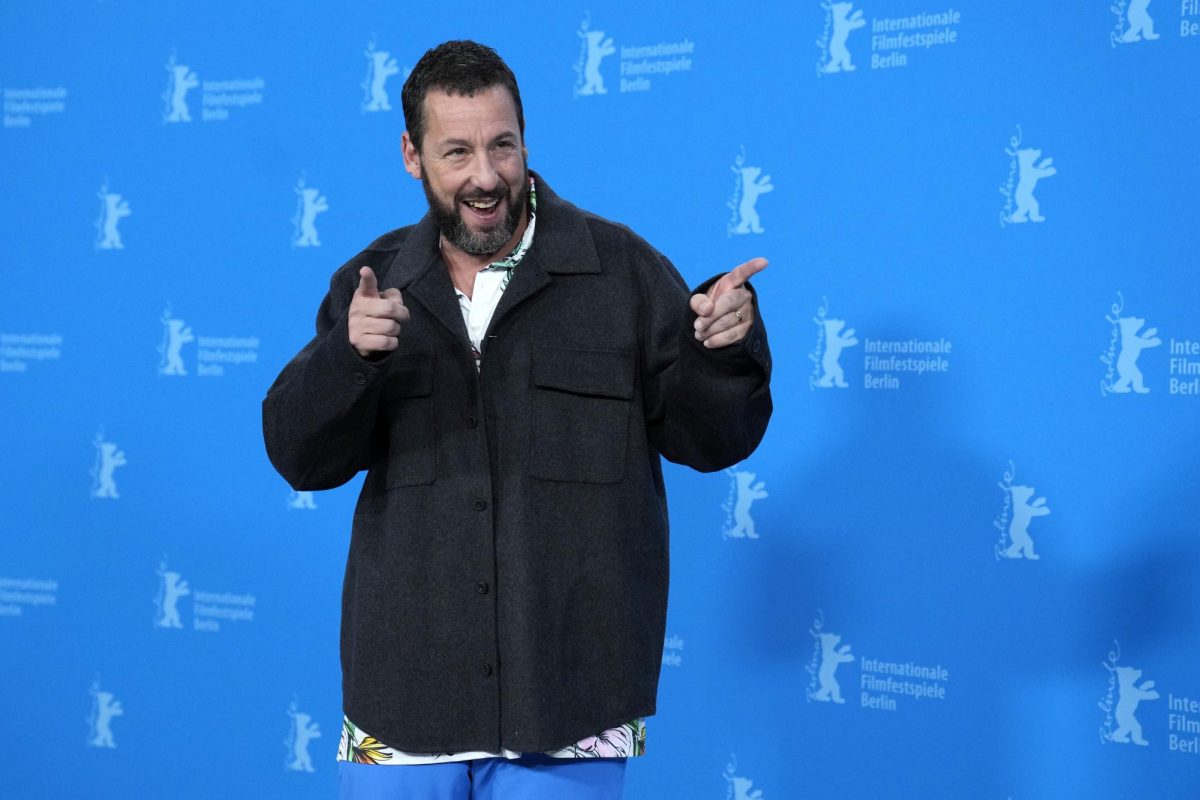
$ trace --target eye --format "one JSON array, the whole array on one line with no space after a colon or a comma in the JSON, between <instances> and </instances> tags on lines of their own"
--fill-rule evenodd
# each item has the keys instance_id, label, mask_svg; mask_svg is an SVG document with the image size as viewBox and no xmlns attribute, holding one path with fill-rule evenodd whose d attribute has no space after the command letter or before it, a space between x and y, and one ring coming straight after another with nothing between
<instances>
[{"instance_id":1,"label":"eye","mask_svg":"<svg viewBox=\"0 0 1200 800\"><path fill-rule=\"evenodd\" d=\"M465 156L467 152L466 148L460 147L456 147L449 150L445 153L445 157L454 158Z\"/></svg>"},{"instance_id":2,"label":"eye","mask_svg":"<svg viewBox=\"0 0 1200 800\"><path fill-rule=\"evenodd\" d=\"M501 149L513 150L517 149L514 141L508 140L503 140L498 142L496 146Z\"/></svg>"}]
</instances>

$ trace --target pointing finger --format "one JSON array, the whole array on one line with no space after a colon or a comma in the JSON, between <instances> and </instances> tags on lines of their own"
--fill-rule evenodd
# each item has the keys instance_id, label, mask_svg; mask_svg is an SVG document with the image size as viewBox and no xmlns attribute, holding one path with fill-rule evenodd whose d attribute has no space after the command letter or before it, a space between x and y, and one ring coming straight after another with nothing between
<instances>
[{"instance_id":1,"label":"pointing finger","mask_svg":"<svg viewBox=\"0 0 1200 800\"><path fill-rule=\"evenodd\" d=\"M759 257L750 260L736 267L729 273L725 276L729 282L727 289L737 288L743 285L754 275L765 269L769 262L764 258Z\"/></svg>"},{"instance_id":2,"label":"pointing finger","mask_svg":"<svg viewBox=\"0 0 1200 800\"><path fill-rule=\"evenodd\" d=\"M360 280L355 293L365 297L379 297L378 286L375 274L370 267L364 266L359 269Z\"/></svg>"}]
</instances>

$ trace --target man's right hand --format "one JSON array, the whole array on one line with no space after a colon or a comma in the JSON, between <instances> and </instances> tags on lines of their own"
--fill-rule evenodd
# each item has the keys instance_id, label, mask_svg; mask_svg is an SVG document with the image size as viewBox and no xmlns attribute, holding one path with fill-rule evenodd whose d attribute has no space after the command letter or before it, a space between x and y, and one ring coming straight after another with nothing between
<instances>
[{"instance_id":1,"label":"man's right hand","mask_svg":"<svg viewBox=\"0 0 1200 800\"><path fill-rule=\"evenodd\" d=\"M395 350L398 346L402 323L408 322L410 315L397 288L389 288L380 294L376 277L371 267L363 266L359 270L360 280L349 307L348 327L350 344L364 357Z\"/></svg>"}]
</instances>

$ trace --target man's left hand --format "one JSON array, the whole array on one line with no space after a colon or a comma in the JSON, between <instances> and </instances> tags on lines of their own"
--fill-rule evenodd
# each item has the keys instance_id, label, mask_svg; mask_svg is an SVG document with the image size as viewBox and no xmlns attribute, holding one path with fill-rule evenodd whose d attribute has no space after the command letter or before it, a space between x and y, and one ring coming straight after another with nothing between
<instances>
[{"instance_id":1,"label":"man's left hand","mask_svg":"<svg viewBox=\"0 0 1200 800\"><path fill-rule=\"evenodd\" d=\"M746 337L754 322L753 297L745 285L751 277L766 268L768 261L763 258L756 258L740 265L720 278L703 294L694 294L690 300L690 307L697 316L695 323L695 335L707 348L718 348L739 342Z\"/></svg>"}]
</instances>

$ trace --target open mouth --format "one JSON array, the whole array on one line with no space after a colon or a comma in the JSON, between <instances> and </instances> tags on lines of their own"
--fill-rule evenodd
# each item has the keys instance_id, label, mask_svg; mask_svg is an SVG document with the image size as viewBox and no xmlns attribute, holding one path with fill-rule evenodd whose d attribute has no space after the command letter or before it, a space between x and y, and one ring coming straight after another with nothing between
<instances>
[{"instance_id":1,"label":"open mouth","mask_svg":"<svg viewBox=\"0 0 1200 800\"><path fill-rule=\"evenodd\" d=\"M482 222L486 222L496 219L499 215L501 198L497 197L492 197L488 198L478 198L463 201L463 205L469 210L472 216Z\"/></svg>"}]
</instances>

